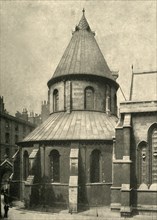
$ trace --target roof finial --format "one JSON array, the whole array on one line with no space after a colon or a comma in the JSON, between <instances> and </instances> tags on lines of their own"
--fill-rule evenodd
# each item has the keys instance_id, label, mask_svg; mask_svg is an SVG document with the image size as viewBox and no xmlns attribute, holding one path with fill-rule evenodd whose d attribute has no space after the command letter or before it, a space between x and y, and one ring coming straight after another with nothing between
<instances>
[{"instance_id":1,"label":"roof finial","mask_svg":"<svg viewBox=\"0 0 157 220\"><path fill-rule=\"evenodd\" d=\"M84 7L82 11L83 13L84 16L85 11Z\"/></svg>"},{"instance_id":2,"label":"roof finial","mask_svg":"<svg viewBox=\"0 0 157 220\"><path fill-rule=\"evenodd\" d=\"M131 69L132 67L132 73L134 68L133 64L132 63Z\"/></svg>"}]
</instances>

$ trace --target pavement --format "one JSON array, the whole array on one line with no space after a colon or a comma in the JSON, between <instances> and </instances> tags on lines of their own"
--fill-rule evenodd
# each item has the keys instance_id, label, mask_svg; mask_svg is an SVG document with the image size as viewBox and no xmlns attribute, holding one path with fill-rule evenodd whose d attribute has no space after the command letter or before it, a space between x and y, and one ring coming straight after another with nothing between
<instances>
[{"instance_id":1,"label":"pavement","mask_svg":"<svg viewBox=\"0 0 157 220\"><path fill-rule=\"evenodd\" d=\"M37 210L29 210L24 208L23 203L19 202L15 202L17 203L14 203L12 208L10 207L8 214L8 218L1 218L4 220L55 220L103 220L123 220L127 218L125 217L120 217L120 216L119 212L111 212L110 208L108 207L93 207L90 209L85 211L79 212L76 214L70 214L67 209L63 210L55 208L47 208L49 207L43 208L39 207L39 209ZM137 215L129 218L129 220L157 220L157 213L151 213L149 214ZM2 216L4 216L4 211L2 208Z\"/></svg>"}]
</instances>

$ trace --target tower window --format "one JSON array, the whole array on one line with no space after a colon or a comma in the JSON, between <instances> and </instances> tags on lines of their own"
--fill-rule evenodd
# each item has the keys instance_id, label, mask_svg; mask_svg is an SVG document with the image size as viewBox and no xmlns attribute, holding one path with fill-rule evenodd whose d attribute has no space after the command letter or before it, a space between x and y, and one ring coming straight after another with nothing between
<instances>
[{"instance_id":1,"label":"tower window","mask_svg":"<svg viewBox=\"0 0 157 220\"><path fill-rule=\"evenodd\" d=\"M85 89L85 93L84 91L85 95L85 109L88 110L93 110L94 108L94 89L92 87L88 87L86 88Z\"/></svg>"},{"instance_id":2,"label":"tower window","mask_svg":"<svg viewBox=\"0 0 157 220\"><path fill-rule=\"evenodd\" d=\"M91 159L90 164L91 162L90 167L90 177L91 183L100 182L100 167L101 163L100 165L101 159L101 152L98 150L93 150L91 154Z\"/></svg>"},{"instance_id":3,"label":"tower window","mask_svg":"<svg viewBox=\"0 0 157 220\"><path fill-rule=\"evenodd\" d=\"M106 112L111 111L111 89L109 85L107 85L106 88L106 111L108 111Z\"/></svg>"},{"instance_id":4,"label":"tower window","mask_svg":"<svg viewBox=\"0 0 157 220\"><path fill-rule=\"evenodd\" d=\"M50 154L50 176L52 181L55 182L60 182L60 156L58 151L56 150L52 150Z\"/></svg>"},{"instance_id":5,"label":"tower window","mask_svg":"<svg viewBox=\"0 0 157 220\"><path fill-rule=\"evenodd\" d=\"M26 180L29 174L29 156L27 151L25 151L23 155L23 176L24 180Z\"/></svg>"},{"instance_id":6,"label":"tower window","mask_svg":"<svg viewBox=\"0 0 157 220\"><path fill-rule=\"evenodd\" d=\"M55 89L53 93L53 112L57 112L59 109L59 93L57 89Z\"/></svg>"}]
</instances>

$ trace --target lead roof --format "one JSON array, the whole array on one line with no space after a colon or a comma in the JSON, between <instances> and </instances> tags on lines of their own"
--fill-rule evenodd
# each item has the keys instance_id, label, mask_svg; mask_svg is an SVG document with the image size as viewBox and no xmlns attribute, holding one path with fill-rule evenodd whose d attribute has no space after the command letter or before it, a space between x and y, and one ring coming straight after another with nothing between
<instances>
[{"instance_id":1,"label":"lead roof","mask_svg":"<svg viewBox=\"0 0 157 220\"><path fill-rule=\"evenodd\" d=\"M59 77L74 74L87 74L98 76L105 77L109 79L114 80L114 79L111 72L95 39L94 35L95 35L93 31L91 31L91 29L84 14L84 10L83 9L83 14L81 19L79 23L76 27L69 44L66 49L51 79L49 80L48 85L56 78Z\"/></svg>"},{"instance_id":2,"label":"lead roof","mask_svg":"<svg viewBox=\"0 0 157 220\"><path fill-rule=\"evenodd\" d=\"M63 112L55 113L51 114L47 120L42 124L39 126L24 139L23 142L35 141L36 142L40 141L59 140L112 140L113 137L115 133L115 127L117 120L118 119L114 116L108 116L107 114L99 112L85 111L74 111L70 113Z\"/></svg>"}]
</instances>

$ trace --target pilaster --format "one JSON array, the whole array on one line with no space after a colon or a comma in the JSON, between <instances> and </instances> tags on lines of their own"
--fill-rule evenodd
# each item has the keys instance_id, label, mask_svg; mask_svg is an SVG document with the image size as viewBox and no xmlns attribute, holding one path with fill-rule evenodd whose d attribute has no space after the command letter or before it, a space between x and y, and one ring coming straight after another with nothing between
<instances>
[{"instance_id":1,"label":"pilaster","mask_svg":"<svg viewBox=\"0 0 157 220\"><path fill-rule=\"evenodd\" d=\"M131 206L131 194L130 181L131 165L132 161L130 159L130 144L131 124L131 116L130 114L126 114L125 116L124 114L124 120L122 125L123 143L123 148L121 148L122 152L121 151L122 159L117 159L118 149L115 149L117 150L113 152L113 184L111 188L111 209L120 209L121 216L130 216L132 211ZM118 145L115 141L112 143L116 143L113 145Z\"/></svg>"}]
</instances>

